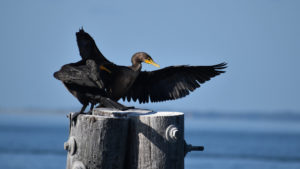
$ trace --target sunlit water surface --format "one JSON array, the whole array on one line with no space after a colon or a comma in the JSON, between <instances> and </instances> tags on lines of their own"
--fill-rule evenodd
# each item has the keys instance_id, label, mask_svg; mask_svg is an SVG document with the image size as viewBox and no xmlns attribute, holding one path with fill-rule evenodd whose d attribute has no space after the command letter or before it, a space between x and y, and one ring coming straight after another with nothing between
<instances>
[{"instance_id":1,"label":"sunlit water surface","mask_svg":"<svg viewBox=\"0 0 300 169\"><path fill-rule=\"evenodd\" d=\"M300 169L300 114L282 113L248 113L244 114L224 113L208 113L186 112L185 123L185 137L187 142L194 145L205 145L205 152L192 152L187 155L185 159L185 169L251 169L255 168L260 169ZM6 112L0 112L0 168L7 169L54 169L65 168L66 162L66 152L63 148L63 143L67 140L68 134L68 120L63 113L30 113L24 112L20 113Z\"/></svg>"}]
</instances>

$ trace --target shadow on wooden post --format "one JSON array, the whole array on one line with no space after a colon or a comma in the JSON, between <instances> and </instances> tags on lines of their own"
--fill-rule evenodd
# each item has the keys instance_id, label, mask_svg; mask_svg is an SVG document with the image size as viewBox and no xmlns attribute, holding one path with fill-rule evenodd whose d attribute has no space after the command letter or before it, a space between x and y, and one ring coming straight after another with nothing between
<instances>
[{"instance_id":1,"label":"shadow on wooden post","mask_svg":"<svg viewBox=\"0 0 300 169\"><path fill-rule=\"evenodd\" d=\"M184 118L183 113L173 112L156 112L158 113L138 114L129 114L129 119L130 117L128 142L130 142L128 153L127 151L126 169L153 169L157 168L162 169L184 169L184 142L183 138L184 134ZM177 130L177 136L176 140L167 140L168 134L167 128L171 126L176 126Z\"/></svg>"}]
</instances>

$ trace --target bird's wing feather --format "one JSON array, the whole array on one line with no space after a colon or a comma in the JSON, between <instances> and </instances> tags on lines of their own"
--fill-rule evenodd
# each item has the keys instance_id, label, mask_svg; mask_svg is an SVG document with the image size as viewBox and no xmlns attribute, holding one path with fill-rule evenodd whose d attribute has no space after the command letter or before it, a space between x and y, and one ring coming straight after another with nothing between
<instances>
[{"instance_id":1,"label":"bird's wing feather","mask_svg":"<svg viewBox=\"0 0 300 169\"><path fill-rule=\"evenodd\" d=\"M82 66L73 66L69 64L70 65L64 65L59 71L54 73L54 77L59 80L60 80L65 83L80 85L80 86L93 87L97 88L98 87L96 81L91 78L90 77L90 71L88 67L84 65Z\"/></svg>"},{"instance_id":2,"label":"bird's wing feather","mask_svg":"<svg viewBox=\"0 0 300 169\"><path fill-rule=\"evenodd\" d=\"M141 103L153 102L157 102L169 100L174 100L183 97L187 95L192 91L199 87L203 83L220 74L226 72L221 69L226 68L226 63L216 64L218 65L208 66L188 66L184 65L180 66L172 66L162 69L150 72L144 71L140 73L130 90L128 91L126 96L122 97L124 101L126 97L129 102L132 98L133 102L138 100Z\"/></svg>"},{"instance_id":3,"label":"bird's wing feather","mask_svg":"<svg viewBox=\"0 0 300 169\"><path fill-rule=\"evenodd\" d=\"M98 65L99 64L108 63L112 63L107 59L105 58L98 48L93 38L87 33L82 29L80 29L79 32L76 33L77 43L79 50L81 56L83 60L92 59L96 61Z\"/></svg>"}]
</instances>

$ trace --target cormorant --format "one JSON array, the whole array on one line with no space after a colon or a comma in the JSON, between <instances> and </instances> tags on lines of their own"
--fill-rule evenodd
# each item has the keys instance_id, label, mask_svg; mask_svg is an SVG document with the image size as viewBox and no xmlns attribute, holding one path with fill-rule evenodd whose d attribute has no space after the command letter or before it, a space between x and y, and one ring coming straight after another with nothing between
<instances>
[{"instance_id":1,"label":"cormorant","mask_svg":"<svg viewBox=\"0 0 300 169\"><path fill-rule=\"evenodd\" d=\"M99 103L103 106L108 107L115 107L105 103L100 99L89 99L96 96L99 97L104 97L113 103L120 104L116 102L121 98L124 100L132 101L139 101L140 103L155 102L159 102L169 100L173 100L184 97L197 88L203 83L220 74L225 72L226 63L222 63L210 66L190 66L186 65L176 66L171 66L153 71L141 71L142 65L141 63L144 62L159 67L147 53L143 52L139 52L134 54L131 59L132 65L130 66L122 66L114 64L105 58L99 50L91 36L82 29L76 33L78 46L82 60L76 63L71 64L72 68L65 66L69 69L76 69L75 72L78 70L85 73L74 73L76 78L66 81L62 80L70 92L84 105L82 109L85 109L88 102L94 104ZM89 101L81 101L80 96L76 96L73 92L78 93L78 91L84 91L84 96ZM63 71L64 67L59 71L59 73ZM94 85L92 90L90 84Z\"/></svg>"}]
</instances>

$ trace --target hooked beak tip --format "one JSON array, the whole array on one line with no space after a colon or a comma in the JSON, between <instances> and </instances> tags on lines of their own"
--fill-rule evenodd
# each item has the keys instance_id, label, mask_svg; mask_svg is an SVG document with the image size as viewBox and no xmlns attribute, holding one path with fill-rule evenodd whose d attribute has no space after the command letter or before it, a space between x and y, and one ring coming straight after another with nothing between
<instances>
[{"instance_id":1,"label":"hooked beak tip","mask_svg":"<svg viewBox=\"0 0 300 169\"><path fill-rule=\"evenodd\" d=\"M161 66L159 65L152 60L145 60L144 62L152 65L159 68Z\"/></svg>"},{"instance_id":2,"label":"hooked beak tip","mask_svg":"<svg viewBox=\"0 0 300 169\"><path fill-rule=\"evenodd\" d=\"M160 65L159 65L155 63L153 65L156 67L160 68Z\"/></svg>"}]
</instances>

